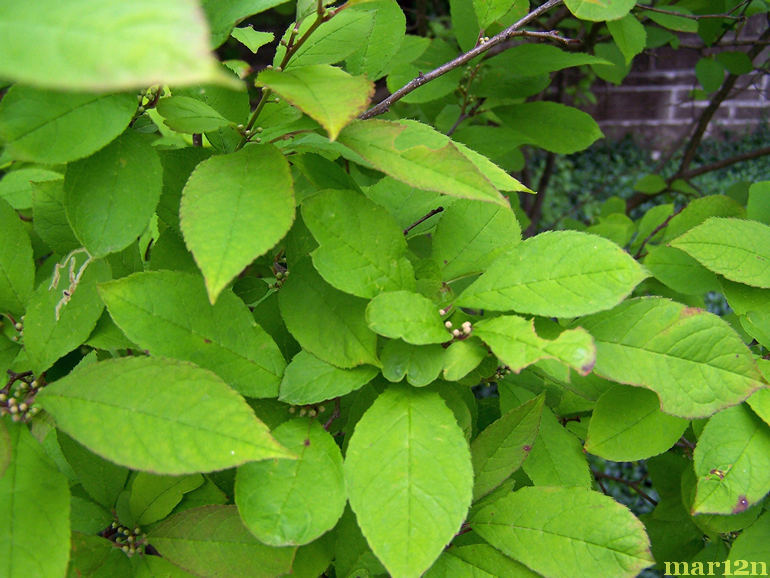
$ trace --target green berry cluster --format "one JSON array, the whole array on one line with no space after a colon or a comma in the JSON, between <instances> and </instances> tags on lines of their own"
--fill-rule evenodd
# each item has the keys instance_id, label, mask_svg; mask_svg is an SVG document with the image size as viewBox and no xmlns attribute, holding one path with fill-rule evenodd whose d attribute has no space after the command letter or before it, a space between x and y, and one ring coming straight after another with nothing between
<instances>
[{"instance_id":1,"label":"green berry cluster","mask_svg":"<svg viewBox=\"0 0 770 578\"><path fill-rule=\"evenodd\" d=\"M10 339L14 342L22 342L24 333L23 328L24 315L17 321L11 319L12 323L13 323L13 327L16 332L15 334L11 335Z\"/></svg>"},{"instance_id":2,"label":"green berry cluster","mask_svg":"<svg viewBox=\"0 0 770 578\"><path fill-rule=\"evenodd\" d=\"M132 556L138 552L142 554L146 543L146 534L138 527L131 528L120 524L121 523L115 521L101 533L101 536L111 541L128 556Z\"/></svg>"},{"instance_id":3,"label":"green berry cluster","mask_svg":"<svg viewBox=\"0 0 770 578\"><path fill-rule=\"evenodd\" d=\"M27 422L39 412L40 408L34 405L34 399L41 386L40 382L34 378L31 372L27 372L19 374L12 372L9 369L8 373L10 377L9 381L0 391L0 416L10 415L14 422Z\"/></svg>"},{"instance_id":4,"label":"green berry cluster","mask_svg":"<svg viewBox=\"0 0 770 578\"><path fill-rule=\"evenodd\" d=\"M310 405L306 406L291 406L288 410L291 415L297 413L301 417L308 417L315 418L321 414L325 413L327 408L323 405Z\"/></svg>"},{"instance_id":5,"label":"green berry cluster","mask_svg":"<svg viewBox=\"0 0 770 578\"><path fill-rule=\"evenodd\" d=\"M276 289L280 289L285 281L289 275L289 271L283 268L278 265L274 266L275 274L275 283L270 288Z\"/></svg>"}]
</instances>

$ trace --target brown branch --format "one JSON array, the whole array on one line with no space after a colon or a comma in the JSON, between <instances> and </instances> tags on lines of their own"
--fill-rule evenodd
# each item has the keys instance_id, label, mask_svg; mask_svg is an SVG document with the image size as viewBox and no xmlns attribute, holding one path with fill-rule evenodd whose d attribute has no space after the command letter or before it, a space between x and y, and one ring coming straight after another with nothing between
<instances>
[{"instance_id":1,"label":"brown branch","mask_svg":"<svg viewBox=\"0 0 770 578\"><path fill-rule=\"evenodd\" d=\"M530 223L522 235L526 238L535 234L542 214L542 208L547 188L555 168L555 162L556 156L553 152L549 152L547 156L545 166L537 187L537 194L531 207L527 214L530 219Z\"/></svg>"},{"instance_id":2,"label":"brown branch","mask_svg":"<svg viewBox=\"0 0 770 578\"><path fill-rule=\"evenodd\" d=\"M639 259L642 256L643 250L647 243L658 233L667 226L673 218L683 210L684 205L670 215L660 224L656 227L653 230L642 242L639 248L634 256L635 259Z\"/></svg>"},{"instance_id":3,"label":"brown branch","mask_svg":"<svg viewBox=\"0 0 770 578\"><path fill-rule=\"evenodd\" d=\"M652 12L696 20L705 19L722 19L739 20L743 18L726 13L718 14L686 14L682 13L649 6L640 6L639 8Z\"/></svg>"},{"instance_id":4,"label":"brown branch","mask_svg":"<svg viewBox=\"0 0 770 578\"><path fill-rule=\"evenodd\" d=\"M592 471L593 474L598 484L604 489L600 482L600 479L610 480L624 484L632 489L640 496L653 505L657 505L658 502L643 490L639 487L639 483L619 477L606 474L602 472Z\"/></svg>"},{"instance_id":5,"label":"brown branch","mask_svg":"<svg viewBox=\"0 0 770 578\"><path fill-rule=\"evenodd\" d=\"M721 105L728 97L740 75L728 74L719 90L714 95L699 117L694 123L690 138L685 148L678 170L666 181L670 183L677 179L692 178L694 172L699 175L709 171L698 169L688 171L690 165L694 159L698 148L714 115ZM665 189L659 193L652 195L641 193L636 193L627 200L626 211L627 213L655 196L669 191ZM753 46L746 54L753 61L765 48L764 41L770 38L770 28L767 28L759 38L759 43ZM740 162L740 158L734 162ZM733 163L727 163L726 166Z\"/></svg>"},{"instance_id":6,"label":"brown branch","mask_svg":"<svg viewBox=\"0 0 770 578\"><path fill-rule=\"evenodd\" d=\"M432 210L428 213L413 223L408 226L403 230L403 234L406 236L409 232L411 230L431 217L445 210L441 205L435 209Z\"/></svg>"},{"instance_id":7,"label":"brown branch","mask_svg":"<svg viewBox=\"0 0 770 578\"><path fill-rule=\"evenodd\" d=\"M691 139L686 148L679 168L674 178L676 178L686 172L694 158L697 150L708 126L714 115L725 99L727 99L739 76L731 73L727 77L720 88L710 101L708 105L703 111L695 126ZM752 61L764 49L763 45L754 46L747 54ZM759 40L767 39L770 35L770 27L764 31Z\"/></svg>"},{"instance_id":8,"label":"brown branch","mask_svg":"<svg viewBox=\"0 0 770 578\"><path fill-rule=\"evenodd\" d=\"M549 10L561 4L564 0L547 0L549 1L531 12L495 36L479 44L471 50L425 74L420 74L414 79L403 86L379 103L360 115L359 119L367 119L384 113L396 102L423 85L463 65L497 45L517 36L525 36L543 39L549 39L566 43L571 41L560 36L558 31L544 32L532 32L519 30L524 26Z\"/></svg>"},{"instance_id":9,"label":"brown branch","mask_svg":"<svg viewBox=\"0 0 770 578\"><path fill-rule=\"evenodd\" d=\"M688 180L706 173L721 169L734 164L748 160L752 160L764 156L770 155L770 146L768 146L728 158L692 169L678 176L680 178Z\"/></svg>"}]
</instances>

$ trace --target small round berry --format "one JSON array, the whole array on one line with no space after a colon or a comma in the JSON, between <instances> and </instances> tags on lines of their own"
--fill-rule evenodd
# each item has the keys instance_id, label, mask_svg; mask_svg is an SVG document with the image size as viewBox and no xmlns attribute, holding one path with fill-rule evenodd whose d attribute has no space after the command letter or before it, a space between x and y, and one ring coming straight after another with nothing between
<instances>
[{"instance_id":1,"label":"small round berry","mask_svg":"<svg viewBox=\"0 0 770 578\"><path fill-rule=\"evenodd\" d=\"M453 325L451 321L446 321L445 324L444 324L447 329L451 329Z\"/></svg>"},{"instance_id":2,"label":"small round berry","mask_svg":"<svg viewBox=\"0 0 770 578\"><path fill-rule=\"evenodd\" d=\"M452 333L453 336L455 337L459 337L462 333L459 329L454 329Z\"/></svg>"}]
</instances>

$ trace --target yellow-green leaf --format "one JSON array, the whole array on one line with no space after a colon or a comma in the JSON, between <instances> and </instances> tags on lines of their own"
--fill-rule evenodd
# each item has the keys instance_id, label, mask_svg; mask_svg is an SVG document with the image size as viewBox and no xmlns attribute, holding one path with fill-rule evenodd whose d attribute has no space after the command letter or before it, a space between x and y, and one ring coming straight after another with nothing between
<instances>
[{"instance_id":1,"label":"yellow-green leaf","mask_svg":"<svg viewBox=\"0 0 770 578\"><path fill-rule=\"evenodd\" d=\"M327 64L318 64L285 70L265 69L259 75L256 85L270 89L317 121L326 129L330 140L334 141L344 126L366 109L374 91L374 84L363 76L352 76L341 69Z\"/></svg>"}]
</instances>

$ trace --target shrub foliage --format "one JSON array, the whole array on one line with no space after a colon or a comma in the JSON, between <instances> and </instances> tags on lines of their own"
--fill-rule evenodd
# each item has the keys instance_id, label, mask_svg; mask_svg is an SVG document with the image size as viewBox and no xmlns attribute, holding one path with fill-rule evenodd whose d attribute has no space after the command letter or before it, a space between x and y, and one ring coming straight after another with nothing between
<instances>
[{"instance_id":1,"label":"shrub foliage","mask_svg":"<svg viewBox=\"0 0 770 578\"><path fill-rule=\"evenodd\" d=\"M737 80L759 69L767 31L753 45L740 42L747 18L764 18L765 2L732 0L637 3L632 0L451 0L446 14L425 15L425 2L406 12L393 0L309 1L196 2L192 0L0 1L0 7L0 143L0 368L7 377L0 391L0 575L16 577L135 576L632 576L666 562L770 563L770 390L770 181L753 183L731 195L701 195L688 181L708 171L770 152L766 149L692 168L703 133ZM537 231L554 156L581 151L603 136L594 118L575 107L596 77L619 83L642 50L684 39L703 50L694 98L708 99L673 172L641 178L627 202L610 198L592 224L565 217L561 230ZM642 462L650 480L633 481L591 468L588 454L613 462ZM650 502L650 512L639 515L607 495L607 483L626 484ZM266 68L214 57L241 49L273 60ZM547 154L539 183L529 182L525 156ZM705 309L704 295L723 294L730 312L720 317ZM294 20L276 35L264 29L283 14Z\"/></svg>"}]
</instances>

